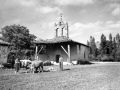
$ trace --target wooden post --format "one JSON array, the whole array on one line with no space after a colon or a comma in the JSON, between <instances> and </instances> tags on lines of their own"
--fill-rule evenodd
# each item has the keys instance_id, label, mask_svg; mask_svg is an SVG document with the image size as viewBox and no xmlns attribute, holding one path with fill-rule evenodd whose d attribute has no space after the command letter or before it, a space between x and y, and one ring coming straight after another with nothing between
<instances>
[{"instance_id":1,"label":"wooden post","mask_svg":"<svg viewBox=\"0 0 120 90\"><path fill-rule=\"evenodd\" d=\"M79 58L80 50L79 52L80 48L79 50L79 43L77 46L77 59Z\"/></svg>"},{"instance_id":2,"label":"wooden post","mask_svg":"<svg viewBox=\"0 0 120 90\"><path fill-rule=\"evenodd\" d=\"M68 62L70 62L70 45L68 45Z\"/></svg>"},{"instance_id":3,"label":"wooden post","mask_svg":"<svg viewBox=\"0 0 120 90\"><path fill-rule=\"evenodd\" d=\"M38 50L38 46L36 44L36 48L35 59L38 60L38 52L37 54Z\"/></svg>"}]
</instances>

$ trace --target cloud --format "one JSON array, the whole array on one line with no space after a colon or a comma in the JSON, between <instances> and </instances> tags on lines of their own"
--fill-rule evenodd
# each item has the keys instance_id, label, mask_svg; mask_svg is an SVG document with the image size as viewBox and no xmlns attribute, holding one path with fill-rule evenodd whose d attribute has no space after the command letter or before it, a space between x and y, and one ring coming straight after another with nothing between
<instances>
[{"instance_id":1,"label":"cloud","mask_svg":"<svg viewBox=\"0 0 120 90\"><path fill-rule=\"evenodd\" d=\"M61 13L63 11L57 7L52 7L54 8L47 6L45 7L41 7L34 9L37 11L35 12L40 12L45 14L48 13L54 12Z\"/></svg>"},{"instance_id":2,"label":"cloud","mask_svg":"<svg viewBox=\"0 0 120 90\"><path fill-rule=\"evenodd\" d=\"M81 35L83 33L73 33L75 34L70 34L70 38L71 38Z\"/></svg>"},{"instance_id":3,"label":"cloud","mask_svg":"<svg viewBox=\"0 0 120 90\"><path fill-rule=\"evenodd\" d=\"M78 31L89 31L93 30L94 31L99 30L103 27L101 27L103 24L103 22L97 21L98 22L85 24L80 23L76 23L70 27L71 32Z\"/></svg>"},{"instance_id":4,"label":"cloud","mask_svg":"<svg viewBox=\"0 0 120 90\"><path fill-rule=\"evenodd\" d=\"M111 14L114 16L119 16L120 14L120 7L119 3L115 2L116 3L113 3L109 5L109 9L111 10Z\"/></svg>"},{"instance_id":5,"label":"cloud","mask_svg":"<svg viewBox=\"0 0 120 90\"><path fill-rule=\"evenodd\" d=\"M39 38L46 39L53 38L54 36L54 23L56 22L50 21L48 22L44 21L40 22L40 21L36 23L34 23L27 25L30 29L30 33L34 34L35 35Z\"/></svg>"},{"instance_id":6,"label":"cloud","mask_svg":"<svg viewBox=\"0 0 120 90\"><path fill-rule=\"evenodd\" d=\"M20 3L24 6L30 7L36 5L37 4L36 0L19 0Z\"/></svg>"},{"instance_id":7,"label":"cloud","mask_svg":"<svg viewBox=\"0 0 120 90\"><path fill-rule=\"evenodd\" d=\"M113 24L115 22L111 21L106 21L105 25L106 23L106 25Z\"/></svg>"},{"instance_id":8,"label":"cloud","mask_svg":"<svg viewBox=\"0 0 120 90\"><path fill-rule=\"evenodd\" d=\"M118 16L119 15L120 17L120 7L116 7L112 12L113 17L114 16Z\"/></svg>"},{"instance_id":9,"label":"cloud","mask_svg":"<svg viewBox=\"0 0 120 90\"><path fill-rule=\"evenodd\" d=\"M114 2L112 4L112 1L118 1L116 0L106 0L97 2L99 1L97 0L9 0L11 1L5 0L0 0L0 28L7 25L18 24L25 26L29 29L31 33L35 34L36 36L44 39L45 38L49 38L54 36L54 23L59 21L58 17L59 18L58 14L62 12L65 17L63 17L69 24L70 36L73 40L73 38L79 41L82 40L86 42L85 40L91 35L96 36L100 36L101 33L106 33L106 34L110 32L119 32L120 24L120 23L115 16L119 16L119 4ZM99 18L98 16L100 15L104 17ZM102 13L101 10L104 10ZM108 20L110 21L105 21ZM50 33L45 33L48 32Z\"/></svg>"},{"instance_id":10,"label":"cloud","mask_svg":"<svg viewBox=\"0 0 120 90\"><path fill-rule=\"evenodd\" d=\"M61 5L81 5L79 4L85 5L94 3L94 0L55 0L55 3Z\"/></svg>"},{"instance_id":11,"label":"cloud","mask_svg":"<svg viewBox=\"0 0 120 90\"><path fill-rule=\"evenodd\" d=\"M100 40L100 35L101 37L102 33L108 37L110 33L117 32L119 31L120 27L120 21L115 21L117 22L113 21L107 21L105 22L97 21L93 23L82 24L84 23L78 23L78 22L73 24L70 28L69 31L70 29L70 35L71 33L70 37L72 38L76 38L77 39L76 40L81 42L86 43L86 41L82 40L81 39L89 39L90 36L94 36L96 39L96 41ZM79 36L80 39L79 39L77 37Z\"/></svg>"},{"instance_id":12,"label":"cloud","mask_svg":"<svg viewBox=\"0 0 120 90\"><path fill-rule=\"evenodd\" d=\"M9 1L5 0L1 0L3 1L0 1L0 5L2 8L15 7L20 6L27 7L31 7L36 6L38 2L36 1L38 0L13 0Z\"/></svg>"},{"instance_id":13,"label":"cloud","mask_svg":"<svg viewBox=\"0 0 120 90\"><path fill-rule=\"evenodd\" d=\"M87 11L85 10L81 10L80 13L81 14L85 13Z\"/></svg>"},{"instance_id":14,"label":"cloud","mask_svg":"<svg viewBox=\"0 0 120 90\"><path fill-rule=\"evenodd\" d=\"M93 33L97 34L98 32L98 35L100 31L102 33L103 31L103 33L107 31L108 32L109 31L118 30L120 27L120 21L115 21L117 22L113 21L107 21L105 22L97 21L93 23L82 24L84 23L78 23L78 22L74 24L70 27L70 32L86 32L86 31L95 34Z\"/></svg>"},{"instance_id":15,"label":"cloud","mask_svg":"<svg viewBox=\"0 0 120 90\"><path fill-rule=\"evenodd\" d=\"M111 23L106 22L105 24L107 29L115 30L119 30L120 28L120 21L115 22L111 21Z\"/></svg>"},{"instance_id":16,"label":"cloud","mask_svg":"<svg viewBox=\"0 0 120 90\"><path fill-rule=\"evenodd\" d=\"M92 34L97 35L101 35L103 32L103 34L107 34L111 33L112 30L103 30L95 32Z\"/></svg>"},{"instance_id":17,"label":"cloud","mask_svg":"<svg viewBox=\"0 0 120 90\"><path fill-rule=\"evenodd\" d=\"M61 12L63 11L58 7L56 6L49 6L49 4L45 5L40 5L42 4L38 1L40 0L10 0L12 1L2 0L2 1L0 0L0 28L4 27L6 25L18 24L23 25L25 26L26 24L29 28L29 25L39 22L43 22L44 21L48 22L52 20L55 20L55 17Z\"/></svg>"}]
</instances>

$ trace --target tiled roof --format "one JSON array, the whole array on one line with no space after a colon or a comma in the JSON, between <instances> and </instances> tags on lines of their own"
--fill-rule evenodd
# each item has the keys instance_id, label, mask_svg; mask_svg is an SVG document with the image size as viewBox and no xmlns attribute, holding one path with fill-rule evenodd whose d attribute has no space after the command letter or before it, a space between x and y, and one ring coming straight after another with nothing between
<instances>
[{"instance_id":1,"label":"tiled roof","mask_svg":"<svg viewBox=\"0 0 120 90\"><path fill-rule=\"evenodd\" d=\"M2 40L0 40L0 45L11 45L11 44Z\"/></svg>"},{"instance_id":2,"label":"tiled roof","mask_svg":"<svg viewBox=\"0 0 120 90\"><path fill-rule=\"evenodd\" d=\"M64 36L60 37L56 37L52 39L41 40L43 39L37 40L34 42L37 44L50 44L63 43L76 43L81 44L85 46L87 46L87 45L80 43L69 38Z\"/></svg>"}]
</instances>

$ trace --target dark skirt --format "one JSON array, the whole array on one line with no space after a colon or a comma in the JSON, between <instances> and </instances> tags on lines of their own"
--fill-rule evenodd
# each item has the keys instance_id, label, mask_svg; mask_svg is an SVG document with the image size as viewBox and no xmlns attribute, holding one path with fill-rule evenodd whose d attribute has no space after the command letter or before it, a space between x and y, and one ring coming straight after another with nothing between
<instances>
[{"instance_id":1,"label":"dark skirt","mask_svg":"<svg viewBox=\"0 0 120 90\"><path fill-rule=\"evenodd\" d=\"M20 63L15 63L14 67L17 72L19 71L20 67Z\"/></svg>"},{"instance_id":2,"label":"dark skirt","mask_svg":"<svg viewBox=\"0 0 120 90\"><path fill-rule=\"evenodd\" d=\"M60 70L63 71L63 62L59 62Z\"/></svg>"}]
</instances>

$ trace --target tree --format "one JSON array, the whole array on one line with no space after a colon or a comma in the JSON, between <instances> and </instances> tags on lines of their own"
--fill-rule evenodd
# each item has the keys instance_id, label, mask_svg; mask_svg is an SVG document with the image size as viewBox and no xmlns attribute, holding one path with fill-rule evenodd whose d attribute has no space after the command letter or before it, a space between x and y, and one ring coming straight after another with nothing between
<instances>
[{"instance_id":1,"label":"tree","mask_svg":"<svg viewBox=\"0 0 120 90\"><path fill-rule=\"evenodd\" d=\"M3 38L2 36L3 40L4 40L12 44L14 46L11 46L10 51L13 52L14 52L18 55L16 56L20 56L20 54L26 54L27 51L28 53L31 49L32 51L34 50L30 47L35 45L33 45L33 40L35 40L36 36L33 35L29 33L29 31L26 27L18 25L13 24L15 25L5 26L6 27L2 28L2 32Z\"/></svg>"},{"instance_id":2,"label":"tree","mask_svg":"<svg viewBox=\"0 0 120 90\"><path fill-rule=\"evenodd\" d=\"M115 60L116 58L115 56L117 48L116 43L115 36L113 39L113 47L112 54L114 58Z\"/></svg>"},{"instance_id":3,"label":"tree","mask_svg":"<svg viewBox=\"0 0 120 90\"><path fill-rule=\"evenodd\" d=\"M112 38L112 34L110 32L109 37L109 41L107 43L108 50L108 54L112 54L113 48L113 43Z\"/></svg>"},{"instance_id":4,"label":"tree","mask_svg":"<svg viewBox=\"0 0 120 90\"><path fill-rule=\"evenodd\" d=\"M113 41L113 48L116 49L116 41L114 36Z\"/></svg>"},{"instance_id":5,"label":"tree","mask_svg":"<svg viewBox=\"0 0 120 90\"><path fill-rule=\"evenodd\" d=\"M120 37L119 32L116 36L116 40L117 48L119 48L120 46Z\"/></svg>"},{"instance_id":6,"label":"tree","mask_svg":"<svg viewBox=\"0 0 120 90\"><path fill-rule=\"evenodd\" d=\"M89 41L87 39L87 44L89 47Z\"/></svg>"},{"instance_id":7,"label":"tree","mask_svg":"<svg viewBox=\"0 0 120 90\"><path fill-rule=\"evenodd\" d=\"M90 40L89 44L90 48L90 54L92 54L95 58L97 54L96 55L97 51L96 53L97 50L96 49L95 38L91 36L90 35Z\"/></svg>"},{"instance_id":8,"label":"tree","mask_svg":"<svg viewBox=\"0 0 120 90\"><path fill-rule=\"evenodd\" d=\"M104 34L102 34L101 37L100 50L102 55L106 53L106 38Z\"/></svg>"},{"instance_id":9,"label":"tree","mask_svg":"<svg viewBox=\"0 0 120 90\"><path fill-rule=\"evenodd\" d=\"M117 33L116 37L116 41L119 41L120 37L119 33Z\"/></svg>"},{"instance_id":10,"label":"tree","mask_svg":"<svg viewBox=\"0 0 120 90\"><path fill-rule=\"evenodd\" d=\"M112 41L112 34L110 32L109 37L109 41Z\"/></svg>"}]
</instances>

